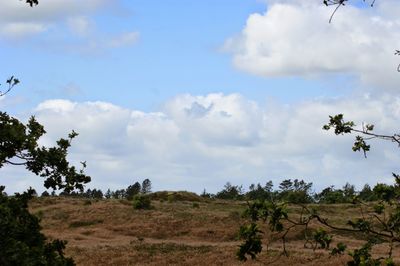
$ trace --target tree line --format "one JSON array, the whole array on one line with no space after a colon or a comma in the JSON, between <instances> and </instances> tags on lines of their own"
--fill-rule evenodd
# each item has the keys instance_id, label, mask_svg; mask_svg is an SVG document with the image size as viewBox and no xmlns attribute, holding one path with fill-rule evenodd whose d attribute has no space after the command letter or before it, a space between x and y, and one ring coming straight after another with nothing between
<instances>
[{"instance_id":1,"label":"tree line","mask_svg":"<svg viewBox=\"0 0 400 266\"><path fill-rule=\"evenodd\" d=\"M315 192L312 182L307 182L301 179L285 179L275 188L271 180L262 185L259 183L250 185L247 191L240 185L233 185L228 181L221 190L214 194L208 193L205 189L199 196L209 199L236 200L245 200L249 201L260 200L268 200L270 201L306 204L331 204L352 203L357 200L361 200L367 202L382 200L390 201L396 197L397 190L396 186L382 183L378 183L372 187L368 184L364 185L361 190L357 190L354 185L347 183L342 188L336 188L333 186L329 186L323 189L319 192ZM68 196L85 198L90 199L123 199L132 200L135 195L144 194L148 194L152 192L152 182L146 178L141 183L137 181L125 188L115 190L107 189L104 193L101 189L89 188L86 190L69 192L63 191L58 195L68 197ZM45 191L40 195L43 197L52 196L56 196L55 192L50 193Z\"/></svg>"},{"instance_id":2,"label":"tree line","mask_svg":"<svg viewBox=\"0 0 400 266\"><path fill-rule=\"evenodd\" d=\"M150 179L145 178L142 183L136 182L126 188L122 189L118 189L114 191L108 188L106 192L104 192L100 189L93 188L93 189L88 188L87 190L77 191L68 192L64 191L59 194L59 196L70 197L78 197L92 199L123 199L132 200L136 195L143 194L147 194L152 192L152 184ZM41 195L41 197L57 196L55 191L49 193L48 191L44 191Z\"/></svg>"},{"instance_id":3,"label":"tree line","mask_svg":"<svg viewBox=\"0 0 400 266\"><path fill-rule=\"evenodd\" d=\"M349 183L340 188L336 188L333 186L329 186L318 192L313 191L313 183L297 179L284 179L275 189L272 181L268 181L265 185L255 184L250 184L248 191L244 190L242 185L232 185L229 181L224 185L223 189L215 194L207 193L205 189L200 196L207 198L211 198L229 200L266 200L279 202L298 203L314 203L329 204L352 203L356 200L369 201L385 200L389 201L395 198L397 186L379 183L372 187L368 184L364 185L361 190L356 190L355 186Z\"/></svg>"}]
</instances>

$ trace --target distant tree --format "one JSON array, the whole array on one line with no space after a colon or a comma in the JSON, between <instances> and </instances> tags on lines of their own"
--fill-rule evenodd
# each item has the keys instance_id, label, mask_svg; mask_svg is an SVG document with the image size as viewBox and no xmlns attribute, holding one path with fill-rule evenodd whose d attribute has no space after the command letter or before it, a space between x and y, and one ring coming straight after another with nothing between
<instances>
[{"instance_id":1,"label":"distant tree","mask_svg":"<svg viewBox=\"0 0 400 266\"><path fill-rule=\"evenodd\" d=\"M46 191L44 191L41 195L41 197L48 197L51 195Z\"/></svg>"},{"instance_id":2,"label":"distant tree","mask_svg":"<svg viewBox=\"0 0 400 266\"><path fill-rule=\"evenodd\" d=\"M103 191L102 193L101 189L93 189L91 193L90 198L97 199L103 199Z\"/></svg>"},{"instance_id":3,"label":"distant tree","mask_svg":"<svg viewBox=\"0 0 400 266\"><path fill-rule=\"evenodd\" d=\"M112 198L117 199L122 199L126 198L126 193L125 189L119 189L121 190L117 190L113 192L112 193Z\"/></svg>"},{"instance_id":4,"label":"distant tree","mask_svg":"<svg viewBox=\"0 0 400 266\"><path fill-rule=\"evenodd\" d=\"M128 186L128 188L126 190L126 197L128 200L132 200L134 196L140 193L141 191L141 186L139 182L136 182L132 185Z\"/></svg>"},{"instance_id":5,"label":"distant tree","mask_svg":"<svg viewBox=\"0 0 400 266\"><path fill-rule=\"evenodd\" d=\"M358 196L360 200L365 201L374 201L378 199L375 195L373 191L369 185L367 184L365 184L361 191L360 191Z\"/></svg>"},{"instance_id":6,"label":"distant tree","mask_svg":"<svg viewBox=\"0 0 400 266\"><path fill-rule=\"evenodd\" d=\"M300 180L296 179L292 181L291 179L286 179L281 182L279 186L280 190L278 196L278 198L282 201L286 201L292 203L308 203L312 202L312 196L310 195L310 191L312 187L312 183L307 183L303 180Z\"/></svg>"},{"instance_id":7,"label":"distant tree","mask_svg":"<svg viewBox=\"0 0 400 266\"><path fill-rule=\"evenodd\" d=\"M92 194L92 191L89 187L86 191L87 192L82 193L82 196L86 198L91 198Z\"/></svg>"},{"instance_id":8,"label":"distant tree","mask_svg":"<svg viewBox=\"0 0 400 266\"><path fill-rule=\"evenodd\" d=\"M243 199L243 197L244 195L242 186L234 186L229 182L227 182L224 187L224 189L217 193L215 197L219 199L223 199L238 200Z\"/></svg>"},{"instance_id":9,"label":"distant tree","mask_svg":"<svg viewBox=\"0 0 400 266\"><path fill-rule=\"evenodd\" d=\"M281 192L284 192L289 191L293 189L293 181L292 183L291 179L285 179L287 180L283 180L279 185L279 190L280 188Z\"/></svg>"},{"instance_id":10,"label":"distant tree","mask_svg":"<svg viewBox=\"0 0 400 266\"><path fill-rule=\"evenodd\" d=\"M273 183L270 179L270 181L268 181L264 187L264 190L269 193L272 193L273 191Z\"/></svg>"},{"instance_id":11,"label":"distant tree","mask_svg":"<svg viewBox=\"0 0 400 266\"><path fill-rule=\"evenodd\" d=\"M399 197L399 193L396 193L396 190L394 186L380 183L379 183L374 186L373 191L374 195L380 200L389 201L393 200L397 197Z\"/></svg>"},{"instance_id":12,"label":"distant tree","mask_svg":"<svg viewBox=\"0 0 400 266\"><path fill-rule=\"evenodd\" d=\"M251 184L249 188L249 190L246 194L246 198L251 199L249 200L263 199L267 199L269 196L269 192L263 187L262 187L259 182L257 185Z\"/></svg>"},{"instance_id":13,"label":"distant tree","mask_svg":"<svg viewBox=\"0 0 400 266\"><path fill-rule=\"evenodd\" d=\"M343 192L344 196L345 197L347 202L352 202L356 195L356 193L355 186L350 184L347 182L343 188Z\"/></svg>"},{"instance_id":14,"label":"distant tree","mask_svg":"<svg viewBox=\"0 0 400 266\"><path fill-rule=\"evenodd\" d=\"M141 188L141 192L144 194L150 193L152 188L152 185L150 180L148 179L144 179L146 180L143 180Z\"/></svg>"},{"instance_id":15,"label":"distant tree","mask_svg":"<svg viewBox=\"0 0 400 266\"><path fill-rule=\"evenodd\" d=\"M210 198L213 196L211 194L206 191L206 189L204 189L202 193L200 195L201 197L206 198Z\"/></svg>"},{"instance_id":16,"label":"distant tree","mask_svg":"<svg viewBox=\"0 0 400 266\"><path fill-rule=\"evenodd\" d=\"M107 190L104 196L105 196L106 199L110 199L112 197L112 193L110 189L107 189Z\"/></svg>"},{"instance_id":17,"label":"distant tree","mask_svg":"<svg viewBox=\"0 0 400 266\"><path fill-rule=\"evenodd\" d=\"M331 186L324 189L319 193L315 195L316 200L318 203L331 204L343 203L347 202L347 200L344 195L343 191L340 189L334 189L334 186Z\"/></svg>"},{"instance_id":18,"label":"distant tree","mask_svg":"<svg viewBox=\"0 0 400 266\"><path fill-rule=\"evenodd\" d=\"M254 200L259 199L259 200L266 199L271 199L273 196L272 190L273 186L272 181L268 181L266 185L263 188L259 182L257 185L251 184L249 188L249 190L246 194L246 198L250 200Z\"/></svg>"}]
</instances>

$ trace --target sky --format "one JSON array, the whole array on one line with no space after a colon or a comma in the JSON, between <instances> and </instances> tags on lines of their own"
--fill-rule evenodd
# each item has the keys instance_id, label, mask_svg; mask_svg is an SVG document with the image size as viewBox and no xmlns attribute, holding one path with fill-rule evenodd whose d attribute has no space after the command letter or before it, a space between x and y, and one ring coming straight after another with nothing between
<instances>
[{"instance_id":1,"label":"sky","mask_svg":"<svg viewBox=\"0 0 400 266\"><path fill-rule=\"evenodd\" d=\"M87 161L86 173L92 176L91 188L120 189L149 177L155 190L220 191L226 182L247 187L253 183L265 183L271 179L276 186L284 179L303 179L314 184L316 191L333 184L338 188L349 182L360 188L366 183L392 182L391 172L398 172L399 153L396 144L372 141L372 150L367 159L351 150L353 136L337 136L321 129L331 115L341 113L360 126L365 122L375 124L377 132L391 134L398 133L400 106L399 88L400 74L396 71L400 58L394 55L395 50L400 48L399 15L400 5L393 0L377 1L373 8L359 0L339 9L332 22L328 22L334 7L325 7L320 0L204 0L200 1L164 0L87 0L41 0L38 6L31 8L22 1L0 0L0 79L5 80L15 74L22 82L0 101L0 108L25 122L32 114L45 126L47 133L41 140L41 145L50 146L73 129L78 133L68 157L74 164ZM22 191L29 185L43 192L43 179L28 174L21 167L7 166L0 170L0 180L9 192Z\"/></svg>"}]
</instances>

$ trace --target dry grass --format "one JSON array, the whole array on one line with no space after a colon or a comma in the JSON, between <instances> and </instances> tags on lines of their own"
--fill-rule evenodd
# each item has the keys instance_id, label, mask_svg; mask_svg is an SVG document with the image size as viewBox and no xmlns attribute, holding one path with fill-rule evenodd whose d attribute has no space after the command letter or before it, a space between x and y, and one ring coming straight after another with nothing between
<instances>
[{"instance_id":1,"label":"dry grass","mask_svg":"<svg viewBox=\"0 0 400 266\"><path fill-rule=\"evenodd\" d=\"M57 238L67 240L68 244L66 252L68 256L72 256L78 265L243 265L344 265L349 259L348 255L332 257L325 250L314 250L305 248L302 240L304 229L300 228L295 230L288 235L290 242L286 245L289 252L289 257L281 255L281 243L277 236L269 234L267 228L263 228L266 236L264 240L264 250L257 260L243 263L236 260L235 253L239 244L236 237L239 226L245 222L240 216L246 205L240 202L198 200L191 194L188 199L178 193L174 195L174 200L168 200L169 193L156 195L160 200L152 200L153 210L134 210L130 202L122 200L107 200L93 201L89 204L87 200L70 198L41 198L33 200L30 206L31 210L42 219L43 232L51 239ZM345 223L348 219L356 217L357 212L352 205L321 205L314 207L319 209L320 213L335 223ZM363 243L363 236L351 236L337 232L332 232L334 236L334 245L341 240L353 248L358 247ZM384 246L379 246L374 250L374 254L381 254L384 250ZM294 207L290 207L291 215L296 216L300 210ZM400 261L400 254L394 253L396 261ZM193 201L197 202L194 208Z\"/></svg>"}]
</instances>

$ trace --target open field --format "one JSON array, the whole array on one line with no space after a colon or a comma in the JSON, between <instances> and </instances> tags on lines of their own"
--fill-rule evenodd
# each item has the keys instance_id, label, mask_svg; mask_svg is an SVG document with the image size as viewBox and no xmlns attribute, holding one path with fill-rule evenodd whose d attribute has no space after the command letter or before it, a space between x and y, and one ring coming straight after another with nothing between
<instances>
[{"instance_id":1,"label":"open field","mask_svg":"<svg viewBox=\"0 0 400 266\"><path fill-rule=\"evenodd\" d=\"M238 227L246 221L240 216L246 206L246 202L204 200L199 197L196 201L170 200L152 200L153 210L134 210L130 202L126 200L92 200L72 198L50 197L34 199L30 205L31 211L42 219L43 232L50 238L58 238L68 241L66 252L68 256L72 256L78 265L266 265L344 265L349 258L347 255L341 256L330 256L327 251L305 248L302 238L304 232L302 228L295 229L289 234L287 246L289 257L282 255L282 243L276 236L269 234L267 228L262 229L265 233L263 252L256 261L240 262L234 257L239 243L236 239ZM320 213L337 224L342 224L350 218L355 218L358 212L353 205L346 205L319 205ZM333 247L339 241L345 242L349 247L359 247L363 242L363 236L359 235L350 236L342 233L329 231L334 235ZM374 249L374 254L380 254L384 248L381 244ZM396 248L394 255L396 261L400 262L400 255ZM289 209L294 216L299 210L293 207Z\"/></svg>"}]
</instances>

